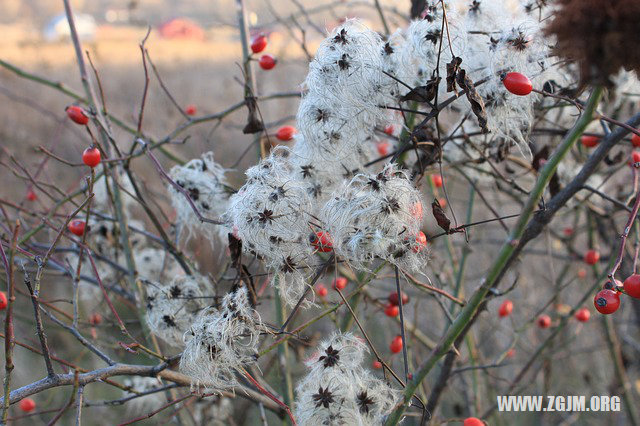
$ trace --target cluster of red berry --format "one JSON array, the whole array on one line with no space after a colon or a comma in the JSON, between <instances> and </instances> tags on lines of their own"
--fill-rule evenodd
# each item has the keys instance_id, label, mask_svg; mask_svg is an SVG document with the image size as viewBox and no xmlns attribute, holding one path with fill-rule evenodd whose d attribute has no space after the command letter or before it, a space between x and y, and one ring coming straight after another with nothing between
<instances>
[{"instance_id":1,"label":"cluster of red berry","mask_svg":"<svg viewBox=\"0 0 640 426\"><path fill-rule=\"evenodd\" d=\"M268 43L268 39L264 34L260 34L252 39L251 44L251 51L255 54L262 52L266 47ZM264 70L270 70L274 68L277 62L275 58L268 54L263 54L258 61L260 67Z\"/></svg>"},{"instance_id":2,"label":"cluster of red berry","mask_svg":"<svg viewBox=\"0 0 640 426\"><path fill-rule=\"evenodd\" d=\"M503 318L508 316L512 313L514 306L513 301L506 299L500 306L498 312L499 317ZM581 308L576 311L575 316L576 320L583 323L589 321L590 317L590 311L586 308ZM550 316L546 314L543 314L538 317L536 322L539 327L545 329L550 327L552 323L552 320Z\"/></svg>"},{"instance_id":3,"label":"cluster of red berry","mask_svg":"<svg viewBox=\"0 0 640 426\"><path fill-rule=\"evenodd\" d=\"M388 297L388 302L385 306L384 311L386 315L390 317L394 317L398 316L399 312L399 297L397 292L392 292ZM409 296L405 293L401 291L402 297L402 304L403 306L410 302Z\"/></svg>"},{"instance_id":4,"label":"cluster of red berry","mask_svg":"<svg viewBox=\"0 0 640 426\"><path fill-rule=\"evenodd\" d=\"M93 168L100 164L101 160L101 154L99 149L95 146L92 146L86 149L85 149L82 155L82 160L84 164L92 168ZM68 117L77 124L82 125L88 125L89 117L87 116L82 108L76 105L73 105L66 108L66 112Z\"/></svg>"}]
</instances>

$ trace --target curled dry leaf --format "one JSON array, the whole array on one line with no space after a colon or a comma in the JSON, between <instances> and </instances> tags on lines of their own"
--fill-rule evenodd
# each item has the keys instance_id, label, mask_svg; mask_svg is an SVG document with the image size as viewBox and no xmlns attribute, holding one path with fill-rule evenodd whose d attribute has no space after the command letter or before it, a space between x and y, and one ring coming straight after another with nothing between
<instances>
[{"instance_id":1,"label":"curled dry leaf","mask_svg":"<svg viewBox=\"0 0 640 426\"><path fill-rule=\"evenodd\" d=\"M449 233L451 229L450 226L451 222L450 221L444 212L438 200L434 199L432 206L432 212L438 224L445 232Z\"/></svg>"},{"instance_id":2,"label":"curled dry leaf","mask_svg":"<svg viewBox=\"0 0 640 426\"><path fill-rule=\"evenodd\" d=\"M459 57L455 57L446 65L447 73L446 81L447 87L447 92L452 92L456 90L456 86L455 85L457 76L460 69L460 65L463 60Z\"/></svg>"},{"instance_id":3,"label":"curled dry leaf","mask_svg":"<svg viewBox=\"0 0 640 426\"><path fill-rule=\"evenodd\" d=\"M470 78L466 75L466 71L464 69L460 69L457 74L456 79L457 84L464 90L465 90L466 96L471 105L472 110L476 117L477 117L478 123L483 132L488 132L487 123L487 116L483 99L479 94Z\"/></svg>"},{"instance_id":4,"label":"curled dry leaf","mask_svg":"<svg viewBox=\"0 0 640 426\"><path fill-rule=\"evenodd\" d=\"M401 101L431 102L435 97L441 78L439 77L430 79L425 86L419 86L414 88L408 93L401 98Z\"/></svg>"}]
</instances>

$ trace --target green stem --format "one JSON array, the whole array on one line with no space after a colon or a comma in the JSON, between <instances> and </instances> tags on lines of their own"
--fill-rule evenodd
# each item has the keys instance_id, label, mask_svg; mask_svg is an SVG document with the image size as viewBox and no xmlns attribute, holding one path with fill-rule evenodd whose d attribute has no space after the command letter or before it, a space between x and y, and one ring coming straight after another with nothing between
<instances>
[{"instance_id":1,"label":"green stem","mask_svg":"<svg viewBox=\"0 0 640 426\"><path fill-rule=\"evenodd\" d=\"M404 394L404 402L389 416L386 425L397 425L419 385L436 364L451 348L456 339L465 328L466 324L472 319L489 291L496 283L510 263L512 257L520 239L523 235L527 225L537 207L539 200L561 161L580 137L591 120L603 92L602 87L595 87L592 92L581 116L543 168L514 229L498 254L483 283L474 293L448 330L441 342L431 355L420 367L406 387Z\"/></svg>"}]
</instances>

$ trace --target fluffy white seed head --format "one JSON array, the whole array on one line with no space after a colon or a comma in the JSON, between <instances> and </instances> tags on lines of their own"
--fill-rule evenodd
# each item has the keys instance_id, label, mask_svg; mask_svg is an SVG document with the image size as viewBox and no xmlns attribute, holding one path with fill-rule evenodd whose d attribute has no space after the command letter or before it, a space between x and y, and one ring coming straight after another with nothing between
<instances>
[{"instance_id":1,"label":"fluffy white seed head","mask_svg":"<svg viewBox=\"0 0 640 426\"><path fill-rule=\"evenodd\" d=\"M263 328L258 313L251 307L246 287L241 287L235 289L224 297L220 311L209 309L202 312L184 335L185 348L180 361L180 370L192 378L194 386L202 386L209 390L218 391L232 388L237 382L235 376L237 369L255 361L259 339L259 335Z\"/></svg>"},{"instance_id":2,"label":"fluffy white seed head","mask_svg":"<svg viewBox=\"0 0 640 426\"><path fill-rule=\"evenodd\" d=\"M201 159L193 159L183 166L175 166L171 169L169 174L176 183L186 190L201 215L208 218L217 218L222 215L227 206L229 196L227 182L224 168L214 161L213 152L207 152L202 155ZM204 232L208 238L225 238L228 231L224 226L201 222L183 194L170 185L168 187L173 207L176 211L178 223L184 225L188 231Z\"/></svg>"},{"instance_id":3,"label":"fluffy white seed head","mask_svg":"<svg viewBox=\"0 0 640 426\"><path fill-rule=\"evenodd\" d=\"M419 234L423 208L419 192L412 184L407 174L388 164L382 172L374 175L357 175L341 189L335 192L322 210L322 217L332 238L335 252L346 259L359 269L366 269L368 264L376 258L382 258L401 267L415 270L424 263L426 250L417 238Z\"/></svg>"},{"instance_id":4,"label":"fluffy white seed head","mask_svg":"<svg viewBox=\"0 0 640 426\"><path fill-rule=\"evenodd\" d=\"M322 342L318 350L307 363L309 373L301 379L296 388L297 397L295 418L301 425L319 425L336 424L365 425L382 424L385 418L392 410L399 400L400 393L385 382L375 377L361 365L364 355L369 351L361 340L349 333L344 334L336 333L326 341Z\"/></svg>"},{"instance_id":5,"label":"fluffy white seed head","mask_svg":"<svg viewBox=\"0 0 640 426\"><path fill-rule=\"evenodd\" d=\"M152 332L168 343L175 346L181 346L183 342L183 335L195 321L201 311L208 305L210 300L205 297L206 281L202 276L177 276L168 284L162 284L145 280L147 294L146 317L148 325Z\"/></svg>"}]
</instances>

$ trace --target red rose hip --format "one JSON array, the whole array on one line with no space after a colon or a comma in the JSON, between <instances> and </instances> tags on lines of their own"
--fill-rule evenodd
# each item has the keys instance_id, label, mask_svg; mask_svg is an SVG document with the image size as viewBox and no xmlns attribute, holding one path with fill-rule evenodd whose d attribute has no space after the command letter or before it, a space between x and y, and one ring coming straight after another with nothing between
<instances>
[{"instance_id":1,"label":"red rose hip","mask_svg":"<svg viewBox=\"0 0 640 426\"><path fill-rule=\"evenodd\" d=\"M506 317L510 315L512 313L513 309L513 302L510 300L505 300L500 306L498 311L499 317Z\"/></svg>"},{"instance_id":2,"label":"red rose hip","mask_svg":"<svg viewBox=\"0 0 640 426\"><path fill-rule=\"evenodd\" d=\"M403 347L402 337L399 335L395 337L394 338L390 345L390 351L395 354L401 352Z\"/></svg>"},{"instance_id":3,"label":"red rose hip","mask_svg":"<svg viewBox=\"0 0 640 426\"><path fill-rule=\"evenodd\" d=\"M332 288L342 290L347 287L348 281L345 277L338 277L333 281Z\"/></svg>"},{"instance_id":4,"label":"red rose hip","mask_svg":"<svg viewBox=\"0 0 640 426\"><path fill-rule=\"evenodd\" d=\"M588 148L592 148L598 145L600 141L600 137L591 135L583 135L581 138L581 144L586 147Z\"/></svg>"},{"instance_id":5,"label":"red rose hip","mask_svg":"<svg viewBox=\"0 0 640 426\"><path fill-rule=\"evenodd\" d=\"M604 289L598 292L594 298L594 305L597 310L602 314L609 314L613 313L619 309L620 303L620 298L618 292L610 289Z\"/></svg>"},{"instance_id":6,"label":"red rose hip","mask_svg":"<svg viewBox=\"0 0 640 426\"><path fill-rule=\"evenodd\" d=\"M523 74L516 72L510 72L505 75L502 81L506 89L510 92L516 95L523 96L527 95L532 92L533 87L531 82L529 78Z\"/></svg>"},{"instance_id":7,"label":"red rose hip","mask_svg":"<svg viewBox=\"0 0 640 426\"><path fill-rule=\"evenodd\" d=\"M276 138L282 141L291 141L293 138L296 132L296 128L292 126L286 125L288 126L283 126L278 129L276 133Z\"/></svg>"},{"instance_id":8,"label":"red rose hip","mask_svg":"<svg viewBox=\"0 0 640 426\"><path fill-rule=\"evenodd\" d=\"M76 123L82 125L86 125L89 120L88 116L84 113L83 109L78 106L73 105L66 108L66 112L69 118Z\"/></svg>"},{"instance_id":9,"label":"red rose hip","mask_svg":"<svg viewBox=\"0 0 640 426\"><path fill-rule=\"evenodd\" d=\"M264 70L269 70L273 69L276 65L276 59L270 55L262 55L259 60L259 66Z\"/></svg>"},{"instance_id":10,"label":"red rose hip","mask_svg":"<svg viewBox=\"0 0 640 426\"><path fill-rule=\"evenodd\" d=\"M92 168L96 167L100 163L101 159L101 155L99 149L95 147L90 147L85 150L82 155L82 159L84 164Z\"/></svg>"},{"instance_id":11,"label":"red rose hip","mask_svg":"<svg viewBox=\"0 0 640 426\"><path fill-rule=\"evenodd\" d=\"M389 294L388 299L387 299L390 304L394 305L398 305L399 303L399 299L397 291ZM403 306L407 304L410 300L408 295L404 292L401 292L402 298L402 302Z\"/></svg>"},{"instance_id":12,"label":"red rose hip","mask_svg":"<svg viewBox=\"0 0 640 426\"><path fill-rule=\"evenodd\" d=\"M485 426L485 423L481 420L477 418L473 417L469 417L465 419L463 423L463 426Z\"/></svg>"},{"instance_id":13,"label":"red rose hip","mask_svg":"<svg viewBox=\"0 0 640 426\"><path fill-rule=\"evenodd\" d=\"M636 147L640 147L640 136L634 133L633 133L631 141L633 146Z\"/></svg>"},{"instance_id":14,"label":"red rose hip","mask_svg":"<svg viewBox=\"0 0 640 426\"><path fill-rule=\"evenodd\" d=\"M623 287L626 294L634 298L640 298L640 274L633 274L624 280Z\"/></svg>"},{"instance_id":15,"label":"red rose hip","mask_svg":"<svg viewBox=\"0 0 640 426\"><path fill-rule=\"evenodd\" d=\"M85 231L86 225L85 221L78 219L73 219L75 220L71 220L68 226L69 231L75 235L79 236L83 235Z\"/></svg>"},{"instance_id":16,"label":"red rose hip","mask_svg":"<svg viewBox=\"0 0 640 426\"><path fill-rule=\"evenodd\" d=\"M600 254L597 250L591 249L585 253L584 258L584 262L590 265L594 265L598 262L600 258Z\"/></svg>"},{"instance_id":17,"label":"red rose hip","mask_svg":"<svg viewBox=\"0 0 640 426\"><path fill-rule=\"evenodd\" d=\"M25 398L20 401L19 406L21 410L27 413L31 412L36 408L36 404L34 400L30 398Z\"/></svg>"},{"instance_id":18,"label":"red rose hip","mask_svg":"<svg viewBox=\"0 0 640 426\"><path fill-rule=\"evenodd\" d=\"M6 294L4 292L0 291L0 310L4 310L8 306L8 302Z\"/></svg>"},{"instance_id":19,"label":"red rose hip","mask_svg":"<svg viewBox=\"0 0 640 426\"><path fill-rule=\"evenodd\" d=\"M263 51L266 47L268 42L268 40L266 36L262 34L258 35L259 36L254 37L251 43L251 49L253 53L259 53Z\"/></svg>"},{"instance_id":20,"label":"red rose hip","mask_svg":"<svg viewBox=\"0 0 640 426\"><path fill-rule=\"evenodd\" d=\"M575 317L577 321L582 322L588 322L590 318L590 313L588 309L586 308L581 308L576 312Z\"/></svg>"},{"instance_id":21,"label":"red rose hip","mask_svg":"<svg viewBox=\"0 0 640 426\"><path fill-rule=\"evenodd\" d=\"M538 326L541 328L545 329L550 327L551 323L551 319L549 315L543 314L538 317L537 322Z\"/></svg>"}]
</instances>

